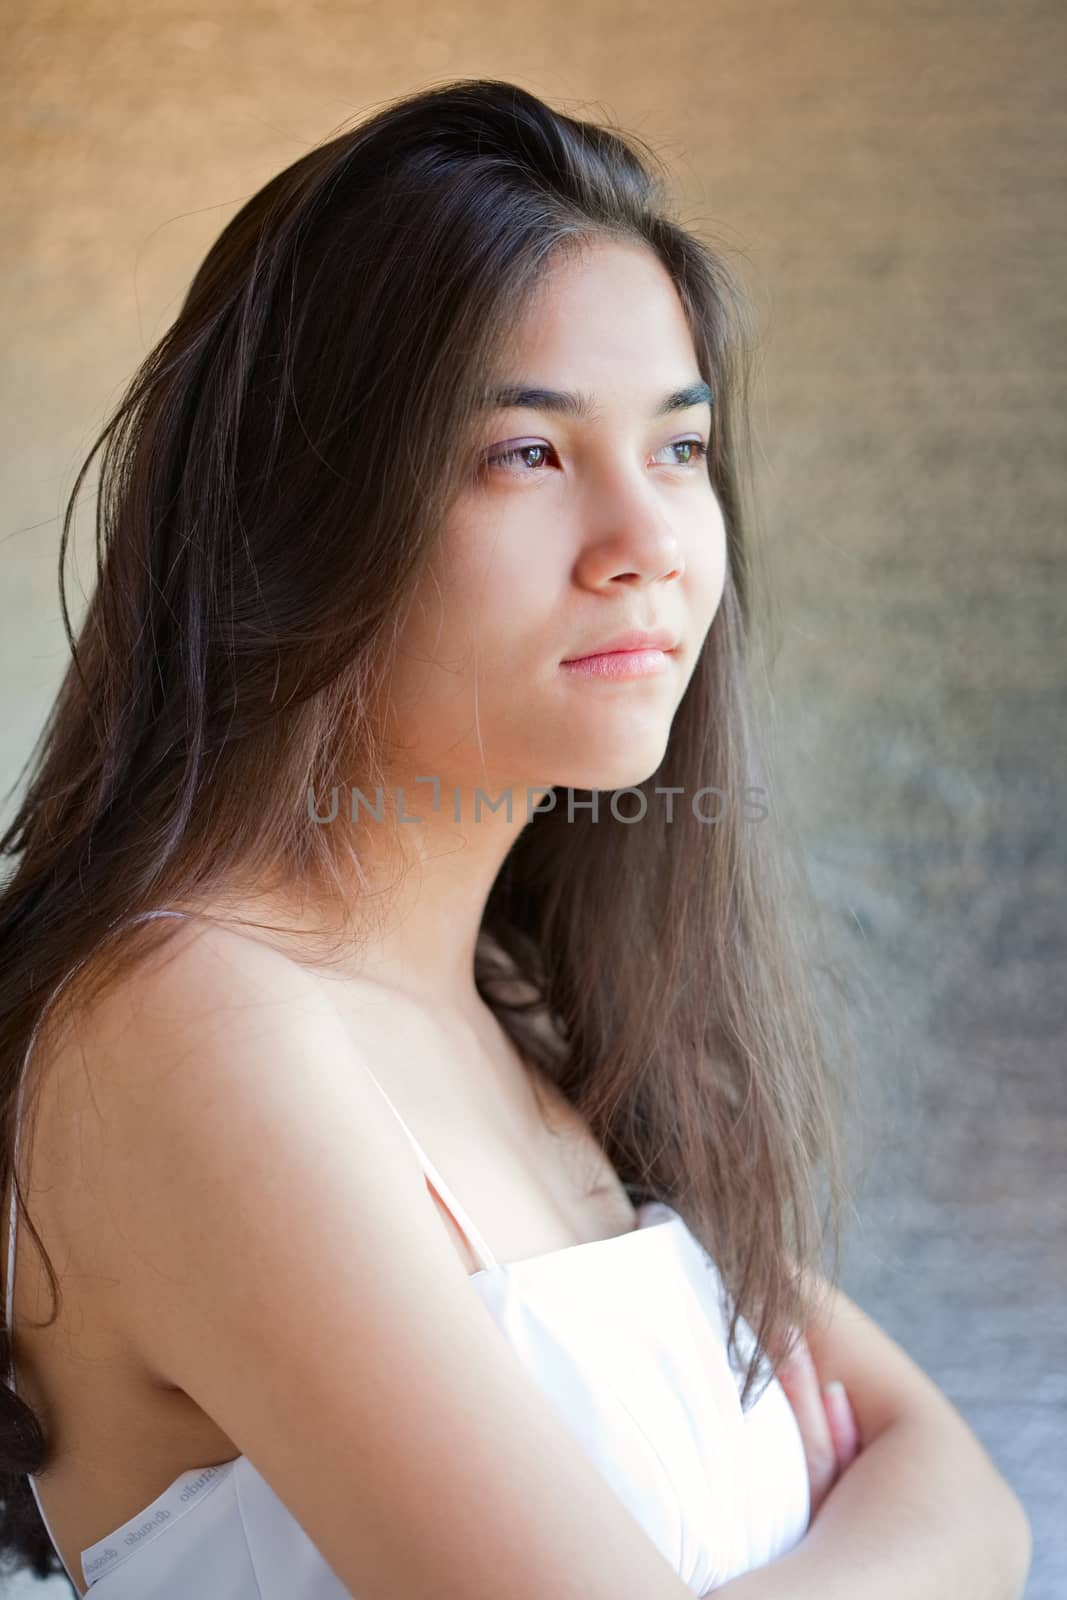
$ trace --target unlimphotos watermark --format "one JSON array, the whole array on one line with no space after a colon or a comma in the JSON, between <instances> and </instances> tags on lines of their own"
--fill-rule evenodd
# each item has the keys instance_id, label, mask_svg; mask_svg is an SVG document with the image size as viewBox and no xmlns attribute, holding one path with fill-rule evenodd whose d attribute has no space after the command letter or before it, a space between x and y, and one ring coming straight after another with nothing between
<instances>
[{"instance_id":1,"label":"unlimphotos watermark","mask_svg":"<svg viewBox=\"0 0 1067 1600\"><path fill-rule=\"evenodd\" d=\"M573 822L578 815L588 815L594 823L601 820L600 804L605 800L613 820L628 824L645 820L649 810L649 796L643 788L626 787L609 791L561 789L548 784L525 786L525 820L557 809L565 795L567 822ZM715 825L731 815L728 791L709 785L696 790L688 801L693 816L702 824ZM377 786L373 803L357 785L349 786L348 820L357 824L365 812L373 821L383 821L385 802L382 786ZM495 816L504 806L507 822L514 821L514 792L509 786L495 799L479 786L473 790L473 822L481 821L484 810ZM764 802L766 791L758 786L746 786L735 806L744 822L760 822L770 814ZM331 786L330 807L326 815L321 812L312 787L307 788L308 819L319 825L331 824L340 818L342 785ZM686 794L682 786L655 786L653 794L663 799L659 808L668 824L675 820L676 797ZM398 822L420 824L426 817L408 814L405 808L405 789L399 785L394 793ZM431 811L439 814L442 809L442 785L439 777L416 777L415 784L430 784L433 791ZM452 820L462 821L463 790L452 789ZM636 797L638 810L621 810L620 801L627 795Z\"/></svg>"}]
</instances>

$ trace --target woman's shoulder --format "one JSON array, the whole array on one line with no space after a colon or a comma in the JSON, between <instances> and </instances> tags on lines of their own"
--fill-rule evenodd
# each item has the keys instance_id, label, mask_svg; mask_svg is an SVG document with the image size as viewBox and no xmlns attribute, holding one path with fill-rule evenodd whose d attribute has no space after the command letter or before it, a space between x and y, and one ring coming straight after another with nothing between
<instances>
[{"instance_id":1,"label":"woman's shoulder","mask_svg":"<svg viewBox=\"0 0 1067 1600\"><path fill-rule=\"evenodd\" d=\"M161 959L154 955L154 938L125 981L126 993L116 1004L130 1003L145 992L193 985L194 991L206 971L211 978L229 972L241 983L280 982L286 994L315 993L328 1002L340 993L365 1000L369 1026L378 1006L391 1005L401 1014L417 1015L421 1009L412 996L378 982L360 967L353 937L343 932L339 935L309 914L303 916L281 900L249 899L237 901L184 902L142 914L143 919L166 928Z\"/></svg>"},{"instance_id":2,"label":"woman's shoulder","mask_svg":"<svg viewBox=\"0 0 1067 1600\"><path fill-rule=\"evenodd\" d=\"M313 973L285 952L280 945L254 930L244 930L217 918L210 907L141 915L130 927L135 943L114 966L103 942L79 967L62 995L62 1003L45 1014L40 1031L43 1048L35 1046L38 1071L58 1078L77 1061L85 1066L88 1054L98 1068L106 1060L115 1071L127 1060L121 1041L163 1015L177 1026L202 1018L208 1006L249 1008L258 996L266 1003L322 993Z\"/></svg>"},{"instance_id":3,"label":"woman's shoulder","mask_svg":"<svg viewBox=\"0 0 1067 1600\"><path fill-rule=\"evenodd\" d=\"M313 1140L317 1108L346 1102L363 1076L354 1070L362 1061L372 1064L378 1047L368 1030L366 1043L351 1026L316 973L259 939L203 919L190 919L158 954L151 950L95 1001L85 1004L38 1067L32 1138L20 1162L24 1183L31 1169L33 1194L46 1190L49 1234L61 1240L73 1270L107 1277L119 1297L130 1274L124 1239L137 1236L139 1211L164 1208L167 1191L181 1192L174 1167L192 1147L215 1146L215 1174L232 1169L231 1202L240 1196L243 1182L267 1181L265 1129L293 1132L302 1120ZM365 1145L372 1155L384 1119L373 1086L360 1100Z\"/></svg>"},{"instance_id":4,"label":"woman's shoulder","mask_svg":"<svg viewBox=\"0 0 1067 1600\"><path fill-rule=\"evenodd\" d=\"M103 985L77 986L42 1017L25 1069L27 1082L20 1173L24 1184L32 1166L33 1191L45 1190L54 1226L69 1243L93 1227L90 1200L99 1168L128 1158L122 1142L177 1112L176 1094L222 1104L236 1093L238 1065L258 1052L266 1061L272 1041L322 1037L333 1048L342 1042L335 1004L317 974L263 938L199 915L167 920L169 931L162 942L151 939ZM220 1052L228 1053L234 1071L219 1071Z\"/></svg>"}]
</instances>

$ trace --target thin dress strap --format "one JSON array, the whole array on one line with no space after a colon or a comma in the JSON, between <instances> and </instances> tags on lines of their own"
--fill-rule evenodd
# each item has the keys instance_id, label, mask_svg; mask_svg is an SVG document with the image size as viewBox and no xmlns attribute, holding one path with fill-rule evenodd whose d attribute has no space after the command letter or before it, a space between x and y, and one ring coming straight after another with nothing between
<instances>
[{"instance_id":1,"label":"thin dress strap","mask_svg":"<svg viewBox=\"0 0 1067 1600\"><path fill-rule=\"evenodd\" d=\"M20 1084L16 1112L16 1126L9 1220L7 1275L6 1282L6 1324L8 1332L10 1356L7 1383L12 1392L17 1395L14 1349L13 1304L13 1286L17 1217L14 1176L17 1171L23 1080ZM59 1545L40 1497L35 1475L27 1472L26 1476L43 1526L71 1584L77 1593L77 1584L59 1549Z\"/></svg>"},{"instance_id":2,"label":"thin dress strap","mask_svg":"<svg viewBox=\"0 0 1067 1600\"><path fill-rule=\"evenodd\" d=\"M479 1271L494 1267L498 1264L485 1240L425 1152L376 1077L370 1069L366 1068L367 1074L380 1092L413 1146L427 1180L445 1204L466 1239L479 1263Z\"/></svg>"}]
</instances>

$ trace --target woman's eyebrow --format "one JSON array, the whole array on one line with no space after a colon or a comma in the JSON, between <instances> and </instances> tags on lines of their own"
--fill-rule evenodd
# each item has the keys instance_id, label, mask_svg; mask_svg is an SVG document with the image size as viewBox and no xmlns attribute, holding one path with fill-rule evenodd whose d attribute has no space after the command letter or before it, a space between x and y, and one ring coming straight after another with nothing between
<instances>
[{"instance_id":1,"label":"woman's eyebrow","mask_svg":"<svg viewBox=\"0 0 1067 1600\"><path fill-rule=\"evenodd\" d=\"M481 401L485 410L526 408L559 414L581 421L594 421L600 414L595 397L585 393L515 385L506 385L486 392ZM654 409L651 416L658 417L704 404L713 404L713 393L709 385L701 380L668 392Z\"/></svg>"}]
</instances>

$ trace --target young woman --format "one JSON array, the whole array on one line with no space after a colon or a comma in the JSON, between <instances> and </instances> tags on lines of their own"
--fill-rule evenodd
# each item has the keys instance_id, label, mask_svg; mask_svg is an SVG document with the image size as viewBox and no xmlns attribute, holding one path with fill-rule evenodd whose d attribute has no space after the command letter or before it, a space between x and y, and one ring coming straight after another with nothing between
<instances>
[{"instance_id":1,"label":"young woman","mask_svg":"<svg viewBox=\"0 0 1067 1600\"><path fill-rule=\"evenodd\" d=\"M726 262L672 219L650 159L614 131L564 116L513 84L466 80L396 102L275 177L228 224L104 435L98 583L5 850L17 860L0 898L0 1055L9 1375L0 1423L8 1554L41 1574L61 1567L93 1600L430 1600L669 1600L687 1593L864 1597L1016 1594L1028 1542L1019 1504L958 1414L902 1351L821 1276L820 1180L839 1225L841 1087L773 837L775 808L751 729L745 492L748 309ZM828 1378L842 1379L856 1416L823 1401Z\"/></svg>"}]
</instances>

